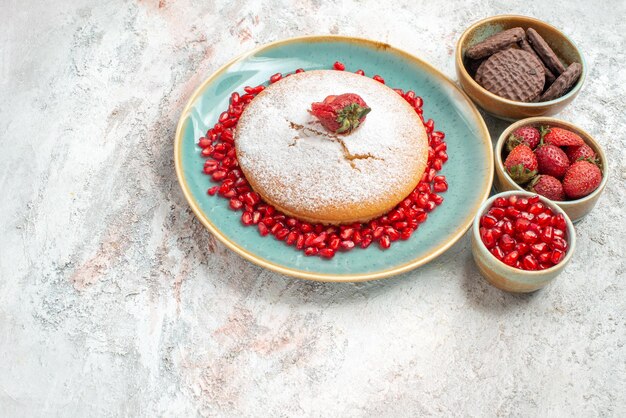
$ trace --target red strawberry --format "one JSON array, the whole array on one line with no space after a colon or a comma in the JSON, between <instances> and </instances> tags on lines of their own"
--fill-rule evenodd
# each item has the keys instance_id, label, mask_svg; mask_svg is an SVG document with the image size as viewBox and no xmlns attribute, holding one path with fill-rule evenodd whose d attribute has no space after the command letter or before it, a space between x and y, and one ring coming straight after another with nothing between
<instances>
[{"instance_id":1,"label":"red strawberry","mask_svg":"<svg viewBox=\"0 0 626 418\"><path fill-rule=\"evenodd\" d=\"M325 128L331 132L339 134L349 134L361 124L365 121L366 116L371 110L359 95L351 93L346 93L336 96L331 95L325 98L323 102L314 102L311 106L311 114L318 118L320 122Z\"/></svg>"},{"instance_id":2,"label":"red strawberry","mask_svg":"<svg viewBox=\"0 0 626 418\"><path fill-rule=\"evenodd\" d=\"M585 144L581 146L577 146L567 147L565 151L571 165L575 162L580 159L589 159L595 162L596 158L596 155L592 148Z\"/></svg>"},{"instance_id":3,"label":"red strawberry","mask_svg":"<svg viewBox=\"0 0 626 418\"><path fill-rule=\"evenodd\" d=\"M563 186L560 181L556 178L552 176L548 175L539 175L533 179L528 189L530 191L541 195L551 200L557 201L561 201L565 200L565 194L564 196Z\"/></svg>"},{"instance_id":4,"label":"red strawberry","mask_svg":"<svg viewBox=\"0 0 626 418\"><path fill-rule=\"evenodd\" d=\"M569 166L569 161L567 156L563 150L557 146L553 145L545 145L541 144L534 151L538 164L538 170L540 174L545 174L550 175L559 179L563 178Z\"/></svg>"},{"instance_id":5,"label":"red strawberry","mask_svg":"<svg viewBox=\"0 0 626 418\"><path fill-rule=\"evenodd\" d=\"M598 188L602 180L602 173L598 166L586 160L581 160L572 164L565 175L563 182L563 188L567 197L571 199L578 199L586 196Z\"/></svg>"},{"instance_id":6,"label":"red strawberry","mask_svg":"<svg viewBox=\"0 0 626 418\"><path fill-rule=\"evenodd\" d=\"M562 128L554 127L541 127L541 131L543 139L546 144L551 144L559 147L564 146L581 146L585 144L583 139L575 133Z\"/></svg>"},{"instance_id":7,"label":"red strawberry","mask_svg":"<svg viewBox=\"0 0 626 418\"><path fill-rule=\"evenodd\" d=\"M532 126L524 126L515 130L509 137L507 143L507 149L509 152L513 150L512 149L521 144L524 144L533 149L539 144L541 137L540 131L536 128Z\"/></svg>"},{"instance_id":8,"label":"red strawberry","mask_svg":"<svg viewBox=\"0 0 626 418\"><path fill-rule=\"evenodd\" d=\"M514 148L508 155L504 163L504 166L511 178L518 184L524 184L531 180L537 173L537 169L538 165L537 160L531 149L526 145L521 144Z\"/></svg>"}]
</instances>

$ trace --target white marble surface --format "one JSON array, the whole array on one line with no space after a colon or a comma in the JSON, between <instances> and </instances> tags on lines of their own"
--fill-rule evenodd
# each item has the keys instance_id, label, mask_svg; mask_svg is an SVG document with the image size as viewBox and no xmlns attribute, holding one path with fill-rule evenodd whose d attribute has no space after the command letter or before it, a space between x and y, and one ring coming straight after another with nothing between
<instances>
[{"instance_id":1,"label":"white marble surface","mask_svg":"<svg viewBox=\"0 0 626 418\"><path fill-rule=\"evenodd\" d=\"M599 2L587 0L541 2L469 1L239 1L155 0L134 2L82 0L58 2L0 0L0 190L0 416L459 416L626 416L626 237L625 34L626 3L622 0ZM558 117L579 123L604 145L612 166L608 186L592 214L577 226L579 244L572 262L554 285L533 295L516 296L499 292L481 279L472 260L467 236L440 258L421 269L393 279L363 284L319 284L282 277L245 262L211 237L193 217L175 181L172 153L173 133L182 106L200 81L236 54L278 38L306 34L338 33L379 39L412 52L454 78L452 49L463 28L479 18L507 12L538 16L565 30L584 52L590 72L580 96ZM493 134L499 133L507 124L486 118Z\"/></svg>"}]
</instances>

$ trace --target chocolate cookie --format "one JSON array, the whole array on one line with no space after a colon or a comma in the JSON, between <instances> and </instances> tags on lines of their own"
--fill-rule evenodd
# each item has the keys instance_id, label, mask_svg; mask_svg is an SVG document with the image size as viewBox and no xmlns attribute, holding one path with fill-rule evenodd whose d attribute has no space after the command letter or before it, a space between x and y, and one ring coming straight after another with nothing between
<instances>
[{"instance_id":1,"label":"chocolate cookie","mask_svg":"<svg viewBox=\"0 0 626 418\"><path fill-rule=\"evenodd\" d=\"M582 72L582 65L576 62L569 65L567 69L561 74L539 99L539 101L547 101L555 99L565 94L576 82L579 78Z\"/></svg>"},{"instance_id":2,"label":"chocolate cookie","mask_svg":"<svg viewBox=\"0 0 626 418\"><path fill-rule=\"evenodd\" d=\"M479 59L493 54L525 38L524 30L519 27L509 29L498 33L471 47L467 50L465 54L468 58L475 59Z\"/></svg>"},{"instance_id":3,"label":"chocolate cookie","mask_svg":"<svg viewBox=\"0 0 626 418\"><path fill-rule=\"evenodd\" d=\"M545 74L540 62L536 57L525 51L517 49L510 48L492 55L478 69L476 75L476 81L487 90L497 95L510 100L528 102L535 100L541 94L545 81Z\"/></svg>"},{"instance_id":4,"label":"chocolate cookie","mask_svg":"<svg viewBox=\"0 0 626 418\"><path fill-rule=\"evenodd\" d=\"M547 68L543 62L530 45L526 39L522 39L519 43L520 47L525 51L530 53L538 58L539 62L541 63L544 70L545 76L545 84L550 85L556 78L552 72Z\"/></svg>"},{"instance_id":5,"label":"chocolate cookie","mask_svg":"<svg viewBox=\"0 0 626 418\"><path fill-rule=\"evenodd\" d=\"M548 68L556 75L559 75L565 71L565 68L557 56L547 43L533 28L529 28L526 33L528 41L537 54L543 61Z\"/></svg>"}]
</instances>

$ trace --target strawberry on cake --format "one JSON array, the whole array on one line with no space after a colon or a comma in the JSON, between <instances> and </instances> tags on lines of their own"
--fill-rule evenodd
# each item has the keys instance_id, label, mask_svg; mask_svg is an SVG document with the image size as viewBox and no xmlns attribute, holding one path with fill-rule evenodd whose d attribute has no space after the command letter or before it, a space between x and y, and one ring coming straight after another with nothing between
<instances>
[{"instance_id":1,"label":"strawberry on cake","mask_svg":"<svg viewBox=\"0 0 626 418\"><path fill-rule=\"evenodd\" d=\"M427 164L428 154L428 137L420 118L411 105L392 89L370 78L342 71L316 70L294 74L269 86L252 100L241 115L234 136L237 157L240 167L251 186L264 200L286 214L309 222L329 224L346 224L366 221L384 214L392 209L412 192L422 177Z\"/></svg>"}]
</instances>

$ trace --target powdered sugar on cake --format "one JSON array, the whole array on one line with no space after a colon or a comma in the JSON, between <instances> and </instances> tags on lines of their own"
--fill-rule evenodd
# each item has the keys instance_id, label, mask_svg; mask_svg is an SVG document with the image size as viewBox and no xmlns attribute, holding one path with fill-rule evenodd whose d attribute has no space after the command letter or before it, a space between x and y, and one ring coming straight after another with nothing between
<instances>
[{"instance_id":1,"label":"powdered sugar on cake","mask_svg":"<svg viewBox=\"0 0 626 418\"><path fill-rule=\"evenodd\" d=\"M320 70L291 75L266 89L249 104L238 123L235 138L239 163L246 173L254 173L254 181L263 188L267 197L278 205L286 208L316 210L331 207L353 206L368 202L375 204L389 198L389 191L415 187L426 162L427 137L419 118L402 97L389 88L367 77L345 72ZM308 111L312 102L321 101L327 96L351 92L360 95L372 110L363 124L348 136L335 135L325 130Z\"/></svg>"}]
</instances>

